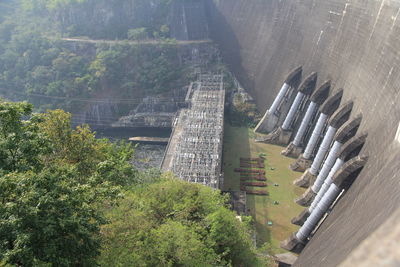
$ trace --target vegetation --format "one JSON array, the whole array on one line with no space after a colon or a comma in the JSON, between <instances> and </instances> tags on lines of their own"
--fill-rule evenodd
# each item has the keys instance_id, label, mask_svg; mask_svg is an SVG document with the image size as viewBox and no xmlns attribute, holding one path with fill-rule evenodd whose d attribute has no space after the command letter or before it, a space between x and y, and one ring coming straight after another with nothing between
<instances>
[{"instance_id":1,"label":"vegetation","mask_svg":"<svg viewBox=\"0 0 400 267\"><path fill-rule=\"evenodd\" d=\"M111 143L107 140L97 139L87 126L71 128L70 114L60 110L49 111L42 114L32 114L33 106L25 102L17 103L0 101L0 263L22 266L125 266L257 266L264 263L257 257L250 238L250 218L244 217L242 224L228 208L226 198L216 191L201 185L190 184L156 173L138 173L129 162L133 152L132 146L122 143Z\"/></svg>"},{"instance_id":2,"label":"vegetation","mask_svg":"<svg viewBox=\"0 0 400 267\"><path fill-rule=\"evenodd\" d=\"M103 45L95 47L84 45L74 51L64 46L61 42L51 41L35 33L22 33L13 36L11 40L5 44L3 53L0 49L0 90L9 97L15 99L28 99L44 109L58 107L71 110L81 107L85 103L73 101L66 102L64 98L73 99L88 99L113 92L114 97L127 99L164 92L173 88L181 73L182 69L178 61L177 45L172 42L152 46L125 44L111 46Z\"/></svg>"},{"instance_id":3,"label":"vegetation","mask_svg":"<svg viewBox=\"0 0 400 267\"><path fill-rule=\"evenodd\" d=\"M153 1L143 0L34 0L22 0L23 11L29 16L36 16L39 14L43 18L46 31L59 33L63 36L86 36L97 39L105 38L112 39L127 39L129 29L139 28L144 29L148 37L151 38L161 35L168 37L170 31L166 31L167 18L171 8L172 0L157 0Z\"/></svg>"},{"instance_id":4,"label":"vegetation","mask_svg":"<svg viewBox=\"0 0 400 267\"><path fill-rule=\"evenodd\" d=\"M255 102L251 98L246 92L238 83L238 82L229 70L229 68L224 64L219 64L220 71L224 73L224 85L229 97L229 105L226 111L226 119L229 124L233 126L240 127L245 127L254 128L260 119L260 114L257 109Z\"/></svg>"},{"instance_id":5,"label":"vegetation","mask_svg":"<svg viewBox=\"0 0 400 267\"><path fill-rule=\"evenodd\" d=\"M34 266L44 263L51 263L56 266L93 265L99 252L100 244L100 226L106 222L102 213L96 206L106 202L111 202L117 199L122 177L129 181L134 181L134 169L121 159L134 152L129 146L109 143L105 140L97 140L87 127L72 130L70 126L69 115L61 111L54 111L47 114L31 114L33 106L27 103L18 103L0 102L0 202L0 260L20 266Z\"/></svg>"},{"instance_id":6,"label":"vegetation","mask_svg":"<svg viewBox=\"0 0 400 267\"><path fill-rule=\"evenodd\" d=\"M231 125L239 127L255 127L260 115L255 104L256 103L246 101L242 98L244 97L238 93L234 95L233 100L228 109L226 113L227 120Z\"/></svg>"},{"instance_id":7,"label":"vegetation","mask_svg":"<svg viewBox=\"0 0 400 267\"><path fill-rule=\"evenodd\" d=\"M166 15L160 9L168 9L170 1L160 0L156 6L145 0L104 1L82 0L53 1L47 0L34 1L28 0L8 0L0 4L0 95L12 100L29 100L41 111L48 109L61 108L67 110L82 110L87 104L88 100L96 98L136 99L165 92L182 85L184 67L179 57L177 43L169 39L169 28L165 24ZM63 35L110 39L119 38L141 41L150 38L160 38L160 42L149 45L142 43L136 44L128 43L111 45L77 44L66 43L56 38ZM109 10L118 21L108 21L106 26L95 21L107 16L103 14L93 14L94 10ZM121 111L121 115L135 105L125 101ZM96 32L95 24L100 26L101 33L89 35ZM136 21L131 23L128 18ZM144 17L140 14L150 14Z\"/></svg>"},{"instance_id":8,"label":"vegetation","mask_svg":"<svg viewBox=\"0 0 400 267\"><path fill-rule=\"evenodd\" d=\"M173 179L165 179L157 183L135 189L129 192L117 208L108 208L107 213L112 223L103 227L102 232L105 237L104 245L100 259L101 266L241 266L253 266L258 262L251 245L249 234L248 225L240 223L235 217L233 212L228 210L225 204L226 200L219 192L203 186L191 184Z\"/></svg>"},{"instance_id":9,"label":"vegetation","mask_svg":"<svg viewBox=\"0 0 400 267\"><path fill-rule=\"evenodd\" d=\"M226 123L224 141L224 190L240 190L240 178L238 174L234 172L234 168L239 167L239 157L258 157L261 153L266 157L265 166L269 196L247 196L247 208L250 209L250 213L254 219L255 227L257 234L257 245L262 252L277 253L285 252L280 247L280 242L299 228L289 222L291 219L296 216L302 211L302 207L292 201L298 197L305 191L293 185L293 180L299 177L299 173L291 171L288 167L294 160L280 155L283 148L279 146L255 142L253 129L244 127L235 127ZM270 220L274 224L271 226L266 226ZM273 204L276 200L280 205Z\"/></svg>"},{"instance_id":10,"label":"vegetation","mask_svg":"<svg viewBox=\"0 0 400 267\"><path fill-rule=\"evenodd\" d=\"M0 94L9 99L27 99L34 103L40 113L33 113L34 106L26 102L17 103L0 100L0 266L265 266L264 260L258 257L251 238L252 219L245 216L239 221L227 205L227 199L217 191L198 185L186 183L156 171L138 172L129 162L134 152L130 145L98 139L88 126L72 127L71 114L60 109L46 110L55 107L70 110L80 110L97 98L118 98L128 102L146 95L163 93L178 86L183 69L176 41L170 39L170 30L167 24L167 16L171 9L171 0L6 0L0 2ZM137 42L100 45L62 42L59 38L72 36L100 39L129 39ZM159 39L149 45L144 44L147 39Z\"/></svg>"}]
</instances>

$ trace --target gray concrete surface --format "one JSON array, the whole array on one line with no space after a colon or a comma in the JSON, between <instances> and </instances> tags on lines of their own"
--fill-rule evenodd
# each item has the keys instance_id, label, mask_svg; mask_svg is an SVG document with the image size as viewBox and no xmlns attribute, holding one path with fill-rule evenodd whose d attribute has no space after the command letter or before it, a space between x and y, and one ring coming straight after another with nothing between
<instances>
[{"instance_id":1,"label":"gray concrete surface","mask_svg":"<svg viewBox=\"0 0 400 267\"><path fill-rule=\"evenodd\" d=\"M340 199L333 210L307 245L293 266L336 266L342 262L400 207L400 147L398 131L400 115L400 0L395 0L221 0L217 1L207 0L212 38L219 44L225 60L246 89L252 93L261 112L268 109L288 72L295 67L301 65L304 73L318 72L319 81L331 80L334 91L340 88L344 89L343 101L354 100L353 114L363 114L363 122L359 130L370 134L362 152L369 156L369 161L354 184Z\"/></svg>"}]
</instances>

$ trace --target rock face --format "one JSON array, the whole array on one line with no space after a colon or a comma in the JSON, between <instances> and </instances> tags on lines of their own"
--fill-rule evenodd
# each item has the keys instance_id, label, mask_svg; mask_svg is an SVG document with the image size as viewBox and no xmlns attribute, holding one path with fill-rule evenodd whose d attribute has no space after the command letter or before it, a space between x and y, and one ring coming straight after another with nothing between
<instances>
[{"instance_id":1,"label":"rock face","mask_svg":"<svg viewBox=\"0 0 400 267\"><path fill-rule=\"evenodd\" d=\"M126 38L127 31L130 29L143 27L147 29L149 33L156 31L160 31L160 27L164 25L169 26L171 37L180 40L196 40L208 38L208 27L204 2L203 0L174 0L170 1L164 0L122 0L118 1L100 0L88 0L64 5L54 11L49 11L54 23L63 33L68 32L78 36L87 36L93 38Z\"/></svg>"},{"instance_id":2,"label":"rock face","mask_svg":"<svg viewBox=\"0 0 400 267\"><path fill-rule=\"evenodd\" d=\"M120 38L125 36L128 29L150 25L152 18L162 19L162 17L166 18L169 11L169 6L165 4L160 0L148 1L133 0L117 1L93 0L89 0L79 3L67 4L51 14L54 16L54 22L60 22L58 26L62 32L67 31L71 31L76 35L83 35L95 38L102 38L109 37ZM164 19L160 24L166 24ZM158 21L152 24L157 24Z\"/></svg>"},{"instance_id":3,"label":"rock face","mask_svg":"<svg viewBox=\"0 0 400 267\"><path fill-rule=\"evenodd\" d=\"M207 17L206 17L204 1L200 0L175 0L172 2L172 6L171 15L169 21L170 28L171 32L171 37L180 40L193 40L208 39L208 28Z\"/></svg>"},{"instance_id":4,"label":"rock face","mask_svg":"<svg viewBox=\"0 0 400 267\"><path fill-rule=\"evenodd\" d=\"M400 207L400 142L397 134L400 118L400 21L398 17L400 6L400 1L352 0L335 0L327 1L305 0L301 1L221 0L217 1L207 0L211 35L220 46L224 58L245 88L249 89L261 111L268 110L289 71L298 66L303 66L303 78L314 71L318 72L318 82L331 79L333 92L340 88L344 89L343 102L353 100L354 104L352 116L361 112L364 118L359 131L368 132L369 138L362 151L369 156L369 161L352 186L340 199L333 210L301 253L294 266L335 266L343 262L362 241L366 239Z\"/></svg>"}]
</instances>

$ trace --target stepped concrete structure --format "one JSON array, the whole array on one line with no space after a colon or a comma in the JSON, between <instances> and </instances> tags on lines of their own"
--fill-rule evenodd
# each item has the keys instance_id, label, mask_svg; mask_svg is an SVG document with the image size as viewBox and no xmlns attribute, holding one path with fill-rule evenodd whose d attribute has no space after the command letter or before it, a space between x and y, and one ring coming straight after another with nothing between
<instances>
[{"instance_id":1,"label":"stepped concrete structure","mask_svg":"<svg viewBox=\"0 0 400 267\"><path fill-rule=\"evenodd\" d=\"M300 229L282 241L282 247L297 254L297 260L290 260L294 267L303 266L399 266L400 250L399 240L400 182L400 0L329 0L324 1L308 0L299 1L277 0L266 1L254 0L205 0L210 35L219 46L224 59L240 82L253 96L259 109L266 114L257 128L259 132L270 133L277 129L288 126L292 132L288 141L301 145L302 149L291 149L299 159L291 168L300 171L312 170L307 186L311 186L313 193L306 204L312 205L291 222L301 225ZM320 88L325 81L330 81L329 96L318 103L319 109L311 106L312 97L297 99L300 82L304 82L311 73L318 73L316 88ZM301 68L298 85L291 84L287 79L294 69ZM297 132L307 129L299 134L299 139L295 140ZM286 126L283 121L291 114Z\"/></svg>"}]
</instances>

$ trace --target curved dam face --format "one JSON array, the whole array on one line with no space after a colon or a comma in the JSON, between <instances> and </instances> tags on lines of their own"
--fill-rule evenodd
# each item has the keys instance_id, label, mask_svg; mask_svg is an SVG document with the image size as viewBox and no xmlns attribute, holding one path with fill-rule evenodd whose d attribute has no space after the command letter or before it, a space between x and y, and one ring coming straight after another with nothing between
<instances>
[{"instance_id":1,"label":"curved dam face","mask_svg":"<svg viewBox=\"0 0 400 267\"><path fill-rule=\"evenodd\" d=\"M400 104L400 1L388 0L331 0L327 1L311 0L221 0L215 1L209 0L207 4L210 21L210 30L214 40L219 44L225 60L241 82L255 97L259 109L264 112L270 107L289 72L299 66L303 66L303 79L314 71L318 73L318 86L327 80L331 80L333 93L343 87L343 103L350 100L355 102L350 117L354 118L358 114L362 114L363 119L358 132L368 132L367 142L360 153L369 157L368 162L353 185L343 194L333 209L303 250L294 266L336 266L346 260L358 246L391 217L400 205L400 142L399 138Z\"/></svg>"}]
</instances>

